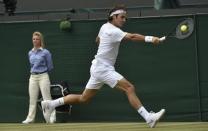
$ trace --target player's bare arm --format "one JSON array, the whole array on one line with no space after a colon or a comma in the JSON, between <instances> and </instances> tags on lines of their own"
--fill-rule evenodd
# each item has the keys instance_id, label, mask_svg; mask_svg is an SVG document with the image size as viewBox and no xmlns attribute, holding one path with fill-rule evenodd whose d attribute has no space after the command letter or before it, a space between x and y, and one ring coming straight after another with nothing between
<instances>
[{"instance_id":1,"label":"player's bare arm","mask_svg":"<svg viewBox=\"0 0 208 131\"><path fill-rule=\"evenodd\" d=\"M124 40L129 40L137 42L143 41L148 42L150 42L154 44L159 44L161 42L160 38L152 36L145 36L140 34L134 33L127 33L125 37L124 36Z\"/></svg>"}]
</instances>

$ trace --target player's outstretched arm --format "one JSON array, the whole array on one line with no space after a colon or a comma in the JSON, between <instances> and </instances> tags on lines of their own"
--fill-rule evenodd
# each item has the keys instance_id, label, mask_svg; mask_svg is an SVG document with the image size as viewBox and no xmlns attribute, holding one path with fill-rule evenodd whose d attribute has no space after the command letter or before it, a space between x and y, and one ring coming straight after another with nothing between
<instances>
[{"instance_id":1,"label":"player's outstretched arm","mask_svg":"<svg viewBox=\"0 0 208 131\"><path fill-rule=\"evenodd\" d=\"M140 34L132 33L127 33L125 37L124 36L124 40L129 40L137 42L144 41L148 43L152 43L157 45L158 44L163 41L163 40L157 37L153 36L145 36Z\"/></svg>"}]
</instances>

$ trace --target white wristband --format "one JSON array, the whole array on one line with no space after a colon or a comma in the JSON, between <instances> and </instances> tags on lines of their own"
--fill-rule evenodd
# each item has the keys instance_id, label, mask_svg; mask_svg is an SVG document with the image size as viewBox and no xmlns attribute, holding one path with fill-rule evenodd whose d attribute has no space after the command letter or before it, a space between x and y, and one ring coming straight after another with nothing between
<instances>
[{"instance_id":1,"label":"white wristband","mask_svg":"<svg viewBox=\"0 0 208 131\"><path fill-rule=\"evenodd\" d=\"M145 42L149 43L153 42L153 36L145 36Z\"/></svg>"}]
</instances>

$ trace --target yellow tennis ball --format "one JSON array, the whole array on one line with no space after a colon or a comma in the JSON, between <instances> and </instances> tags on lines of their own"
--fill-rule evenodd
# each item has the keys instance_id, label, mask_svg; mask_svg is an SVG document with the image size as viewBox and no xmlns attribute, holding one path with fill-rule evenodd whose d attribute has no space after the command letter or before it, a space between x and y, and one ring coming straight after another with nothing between
<instances>
[{"instance_id":1,"label":"yellow tennis ball","mask_svg":"<svg viewBox=\"0 0 208 131\"><path fill-rule=\"evenodd\" d=\"M181 31L182 32L186 32L188 30L188 26L186 25L181 25L180 29Z\"/></svg>"}]
</instances>

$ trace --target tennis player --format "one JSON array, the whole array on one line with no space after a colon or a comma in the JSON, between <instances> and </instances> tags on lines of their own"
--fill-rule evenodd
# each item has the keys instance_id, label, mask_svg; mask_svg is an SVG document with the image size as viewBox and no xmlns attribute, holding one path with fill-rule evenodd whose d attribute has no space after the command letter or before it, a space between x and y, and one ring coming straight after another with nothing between
<instances>
[{"instance_id":1,"label":"tennis player","mask_svg":"<svg viewBox=\"0 0 208 131\"><path fill-rule=\"evenodd\" d=\"M135 87L126 79L122 75L115 71L114 65L116 61L121 41L125 40L129 40L139 42L144 41L156 45L161 42L160 38L152 36L146 36L139 34L134 34L125 32L120 29L126 21L127 14L126 10L124 6L117 6L110 10L109 15L108 22L102 25L98 34L96 41L98 43L99 47L91 66L90 71L91 76L82 94L70 94L66 96L52 101L50 100L42 101L42 107L44 112L43 112L45 119L49 120L52 112L56 107L66 104L88 103L103 85L106 84L112 88L115 88L124 92L126 95L132 107L144 118L147 123L151 128L155 127L160 118L162 117L165 112L165 109L161 109L159 112L155 113L147 111L137 96L135 92Z\"/></svg>"}]
</instances>

